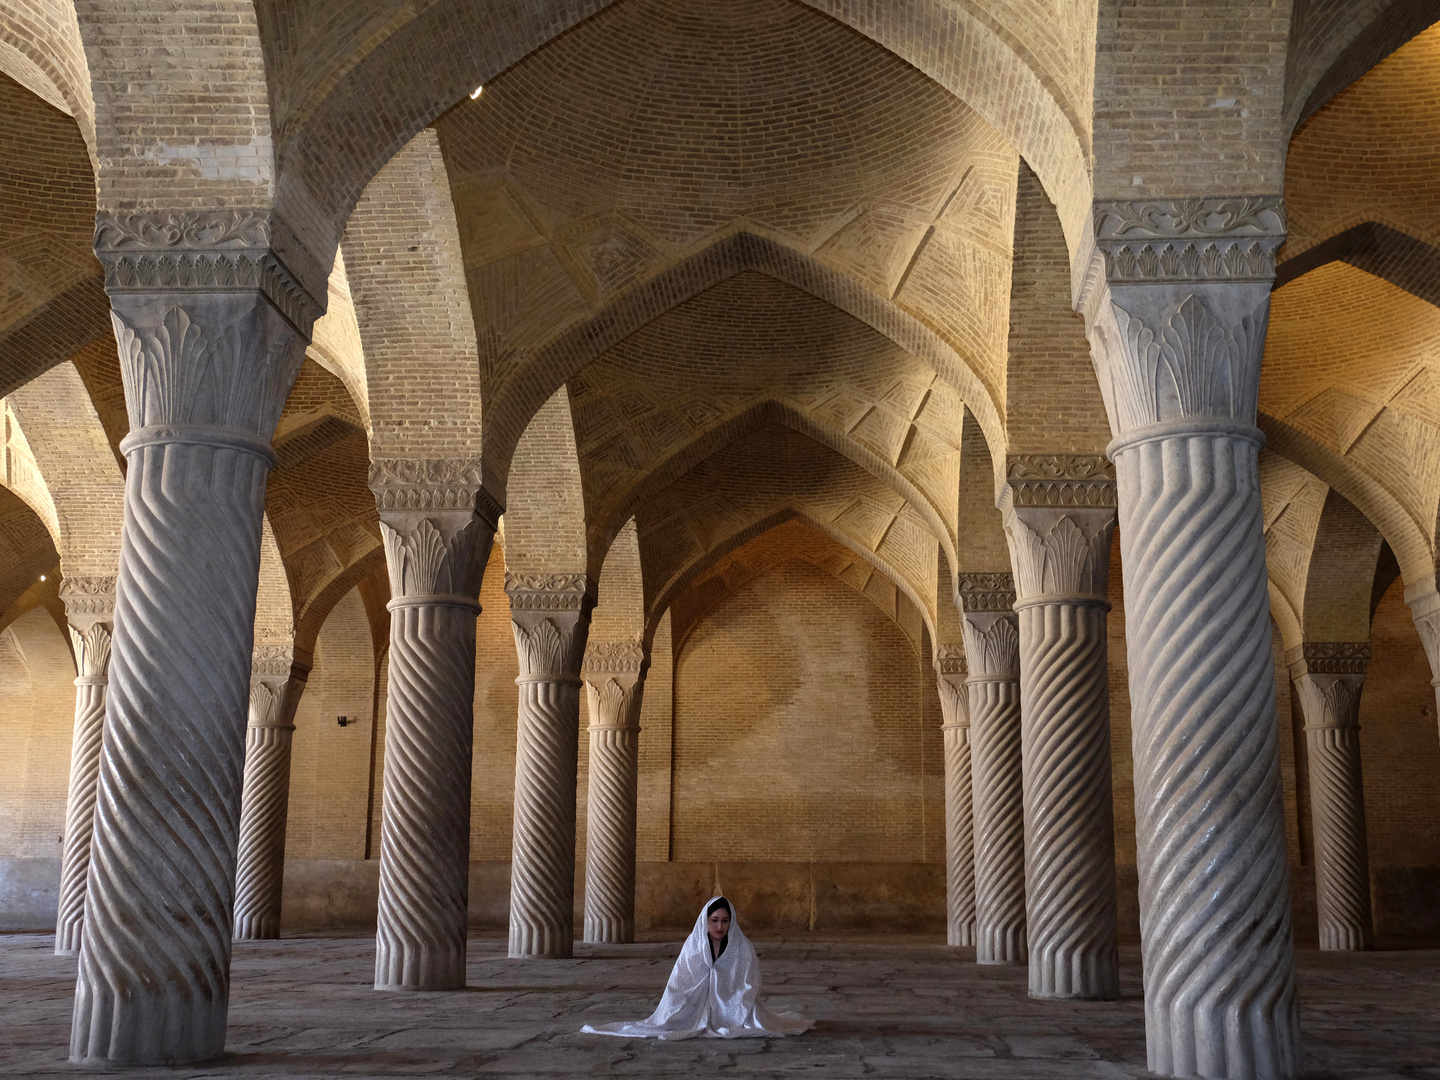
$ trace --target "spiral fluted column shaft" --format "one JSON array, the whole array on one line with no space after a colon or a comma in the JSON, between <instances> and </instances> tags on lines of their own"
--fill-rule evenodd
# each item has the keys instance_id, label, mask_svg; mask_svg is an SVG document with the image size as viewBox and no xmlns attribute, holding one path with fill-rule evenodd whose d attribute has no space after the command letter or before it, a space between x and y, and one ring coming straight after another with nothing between
<instances>
[{"instance_id":1,"label":"spiral fluted column shaft","mask_svg":"<svg viewBox=\"0 0 1440 1080\"><path fill-rule=\"evenodd\" d=\"M572 955L578 724L580 679L522 675L518 721L509 953L513 957L565 958Z\"/></svg>"},{"instance_id":2,"label":"spiral fluted column shaft","mask_svg":"<svg viewBox=\"0 0 1440 1080\"><path fill-rule=\"evenodd\" d=\"M375 976L375 989L451 990L465 986L476 624L478 605L455 601L435 602L421 596L392 599L384 762L380 878Z\"/></svg>"},{"instance_id":3,"label":"spiral fluted column shaft","mask_svg":"<svg viewBox=\"0 0 1440 1080\"><path fill-rule=\"evenodd\" d=\"M944 728L947 866L947 943L952 946L975 946L976 940L975 862L970 731L969 724L947 723Z\"/></svg>"},{"instance_id":4,"label":"spiral fluted column shaft","mask_svg":"<svg viewBox=\"0 0 1440 1080\"><path fill-rule=\"evenodd\" d=\"M1372 942L1372 915L1359 733L1359 705L1371 649L1367 642L1305 642L1286 653L1305 723L1316 868L1319 935L1321 949L1343 951L1368 949Z\"/></svg>"},{"instance_id":5,"label":"spiral fluted column shaft","mask_svg":"<svg viewBox=\"0 0 1440 1080\"><path fill-rule=\"evenodd\" d=\"M1316 858L1320 948L1327 950L1362 950L1370 948L1372 932L1371 902L1358 726L1306 727Z\"/></svg>"},{"instance_id":6,"label":"spiral fluted column shaft","mask_svg":"<svg viewBox=\"0 0 1440 1080\"><path fill-rule=\"evenodd\" d=\"M58 955L75 955L80 949L100 760L100 754L108 679L106 675L81 676L74 681L77 688L71 761L65 820L55 950Z\"/></svg>"},{"instance_id":7,"label":"spiral fluted column shaft","mask_svg":"<svg viewBox=\"0 0 1440 1080\"><path fill-rule=\"evenodd\" d=\"M969 680L974 825L976 938L977 962L987 964L1021 964L1027 959L1024 830L1020 689L1018 678L978 677L972 674Z\"/></svg>"},{"instance_id":8,"label":"spiral fluted column shaft","mask_svg":"<svg viewBox=\"0 0 1440 1080\"><path fill-rule=\"evenodd\" d=\"M129 460L107 707L71 1044L72 1061L180 1062L208 1059L224 1051L235 863L265 478L273 456L257 439L219 429L137 429L121 444Z\"/></svg>"},{"instance_id":9,"label":"spiral fluted column shaft","mask_svg":"<svg viewBox=\"0 0 1440 1080\"><path fill-rule=\"evenodd\" d=\"M1022 696L1025 702L1023 729L1027 919L1032 997L1110 999L1118 997L1118 961L1105 606L1096 603L1022 602L1019 613Z\"/></svg>"},{"instance_id":10,"label":"spiral fluted column shaft","mask_svg":"<svg viewBox=\"0 0 1440 1080\"><path fill-rule=\"evenodd\" d=\"M293 732L293 724L254 721L256 691L252 690L252 722L248 727L238 848L234 935L237 940L277 939L279 935ZM257 689L270 694L263 685Z\"/></svg>"},{"instance_id":11,"label":"spiral fluted column shaft","mask_svg":"<svg viewBox=\"0 0 1440 1080\"><path fill-rule=\"evenodd\" d=\"M1149 1068L1166 1076L1289 1077L1299 1069L1299 1035L1294 990L1291 921L1281 795L1267 581L1257 463L1259 432L1233 421L1145 428L1111 445L1118 475L1131 699Z\"/></svg>"},{"instance_id":12,"label":"spiral fluted column shaft","mask_svg":"<svg viewBox=\"0 0 1440 1080\"><path fill-rule=\"evenodd\" d=\"M626 943L634 941L634 923L639 729L629 726L591 726L589 733L589 767L587 812L585 917L584 938L587 942Z\"/></svg>"}]
</instances>

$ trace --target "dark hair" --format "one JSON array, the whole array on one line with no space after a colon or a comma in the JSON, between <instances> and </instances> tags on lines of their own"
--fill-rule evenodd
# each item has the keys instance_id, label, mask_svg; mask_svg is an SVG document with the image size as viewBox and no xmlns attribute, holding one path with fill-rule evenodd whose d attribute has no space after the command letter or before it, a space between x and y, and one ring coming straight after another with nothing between
<instances>
[{"instance_id":1,"label":"dark hair","mask_svg":"<svg viewBox=\"0 0 1440 1080\"><path fill-rule=\"evenodd\" d=\"M727 899L722 896L718 898L707 907L706 914L707 919L718 910L723 908L727 914L733 918L733 912Z\"/></svg>"}]
</instances>

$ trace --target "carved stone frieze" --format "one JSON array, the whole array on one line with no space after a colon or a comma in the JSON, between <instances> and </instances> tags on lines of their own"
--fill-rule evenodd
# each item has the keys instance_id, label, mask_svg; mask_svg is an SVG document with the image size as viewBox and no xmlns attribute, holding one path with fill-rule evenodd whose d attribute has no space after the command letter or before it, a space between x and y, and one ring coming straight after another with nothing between
<instances>
[{"instance_id":1,"label":"carved stone frieze","mask_svg":"<svg viewBox=\"0 0 1440 1080\"><path fill-rule=\"evenodd\" d=\"M116 597L117 580L114 576L92 577L75 577L65 576L59 586L59 596L64 604L68 621L74 626L88 625L95 622L109 622L113 619Z\"/></svg>"},{"instance_id":2,"label":"carved stone frieze","mask_svg":"<svg viewBox=\"0 0 1440 1080\"><path fill-rule=\"evenodd\" d=\"M939 675L958 675L963 676L969 673L963 643L942 643L936 647L935 669Z\"/></svg>"},{"instance_id":3,"label":"carved stone frieze","mask_svg":"<svg viewBox=\"0 0 1440 1080\"><path fill-rule=\"evenodd\" d=\"M441 459L379 458L370 462L369 485L375 495L379 511L449 511L472 510L494 529L504 508L483 488L481 464L475 459Z\"/></svg>"},{"instance_id":4,"label":"carved stone frieze","mask_svg":"<svg viewBox=\"0 0 1440 1080\"><path fill-rule=\"evenodd\" d=\"M1007 485L1012 504L1016 506L1067 507L1116 507L1116 494L1113 467L1104 455L1057 454L1051 455L1012 455L1007 461Z\"/></svg>"},{"instance_id":5,"label":"carved stone frieze","mask_svg":"<svg viewBox=\"0 0 1440 1080\"><path fill-rule=\"evenodd\" d=\"M1094 205L1095 241L1105 257L1107 279L1113 284L1151 282L1271 281L1274 275L1275 252L1286 238L1285 213L1280 195L1157 200L1097 200Z\"/></svg>"},{"instance_id":6,"label":"carved stone frieze","mask_svg":"<svg viewBox=\"0 0 1440 1080\"><path fill-rule=\"evenodd\" d=\"M587 610L595 604L596 585L585 573L516 573L507 571L505 578L505 590L510 599L512 611L574 611Z\"/></svg>"},{"instance_id":7,"label":"carved stone frieze","mask_svg":"<svg viewBox=\"0 0 1440 1080\"><path fill-rule=\"evenodd\" d=\"M157 211L97 214L94 249L104 269L107 291L113 294L129 292L192 292L259 291L308 341L315 321L324 313L328 300L327 273L296 239L292 231L268 210Z\"/></svg>"},{"instance_id":8,"label":"carved stone frieze","mask_svg":"<svg viewBox=\"0 0 1440 1080\"><path fill-rule=\"evenodd\" d=\"M963 612L1012 611L1015 600L1015 588L1013 575L1005 572L968 572L957 575L956 596Z\"/></svg>"},{"instance_id":9,"label":"carved stone frieze","mask_svg":"<svg viewBox=\"0 0 1440 1080\"><path fill-rule=\"evenodd\" d=\"M1320 675L1365 675L1371 658L1371 648L1368 642L1305 642L1285 652L1285 659L1293 678L1298 678L1307 674Z\"/></svg>"},{"instance_id":10,"label":"carved stone frieze","mask_svg":"<svg viewBox=\"0 0 1440 1080\"><path fill-rule=\"evenodd\" d=\"M586 674L640 674L645 666L646 657L642 642L636 641L590 641L583 662L583 669Z\"/></svg>"}]
</instances>

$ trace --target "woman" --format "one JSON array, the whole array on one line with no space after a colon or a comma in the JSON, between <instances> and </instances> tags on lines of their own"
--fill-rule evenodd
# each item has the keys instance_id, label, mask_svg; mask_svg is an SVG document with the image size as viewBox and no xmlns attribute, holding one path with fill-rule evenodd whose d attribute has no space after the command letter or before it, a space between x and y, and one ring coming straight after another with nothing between
<instances>
[{"instance_id":1,"label":"woman","mask_svg":"<svg viewBox=\"0 0 1440 1080\"><path fill-rule=\"evenodd\" d=\"M757 954L741 930L729 902L722 896L713 898L701 911L674 967L658 1007L647 1020L583 1027L584 1033L677 1040L698 1036L718 1038L764 1037L801 1034L814 1024L796 1012L774 1013L760 1002L760 974Z\"/></svg>"}]
</instances>

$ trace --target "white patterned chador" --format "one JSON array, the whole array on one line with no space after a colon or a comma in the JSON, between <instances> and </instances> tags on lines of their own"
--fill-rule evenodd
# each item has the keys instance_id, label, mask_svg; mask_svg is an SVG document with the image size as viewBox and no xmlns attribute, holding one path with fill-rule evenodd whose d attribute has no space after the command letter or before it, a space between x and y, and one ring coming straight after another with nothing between
<instances>
[{"instance_id":1,"label":"white patterned chador","mask_svg":"<svg viewBox=\"0 0 1440 1080\"><path fill-rule=\"evenodd\" d=\"M814 1022L794 1012L773 1013L760 1000L761 983L758 956L741 929L729 901L715 896L702 909L673 969L661 1000L655 1012L645 1020L583 1027L584 1033L678 1041L694 1037L729 1038L764 1037L803 1034ZM723 913L726 932L713 942L708 924L713 914L718 924Z\"/></svg>"}]
</instances>

